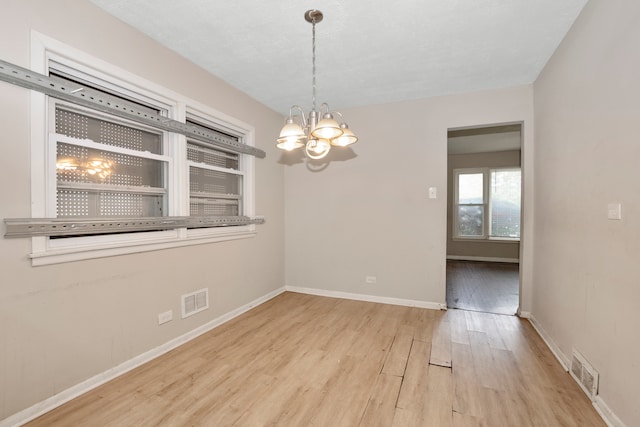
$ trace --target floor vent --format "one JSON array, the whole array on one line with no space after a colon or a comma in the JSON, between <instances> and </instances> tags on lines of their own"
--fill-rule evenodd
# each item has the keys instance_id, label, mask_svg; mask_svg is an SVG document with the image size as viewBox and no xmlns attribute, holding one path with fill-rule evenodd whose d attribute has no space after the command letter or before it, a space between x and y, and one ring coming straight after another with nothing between
<instances>
[{"instance_id":1,"label":"floor vent","mask_svg":"<svg viewBox=\"0 0 640 427\"><path fill-rule=\"evenodd\" d=\"M574 349L572 355L570 374L578 383L586 394L594 401L598 391L598 386L599 374L586 360L578 351Z\"/></svg>"},{"instance_id":2,"label":"floor vent","mask_svg":"<svg viewBox=\"0 0 640 427\"><path fill-rule=\"evenodd\" d=\"M208 288L203 289L199 290L192 293L182 295L182 318L184 318L205 310L209 307Z\"/></svg>"}]
</instances>

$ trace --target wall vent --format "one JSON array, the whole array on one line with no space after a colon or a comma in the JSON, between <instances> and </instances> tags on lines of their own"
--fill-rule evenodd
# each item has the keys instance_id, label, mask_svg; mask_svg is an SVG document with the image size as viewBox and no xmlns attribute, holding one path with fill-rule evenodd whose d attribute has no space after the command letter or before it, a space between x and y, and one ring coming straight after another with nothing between
<instances>
[{"instance_id":1,"label":"wall vent","mask_svg":"<svg viewBox=\"0 0 640 427\"><path fill-rule=\"evenodd\" d=\"M182 318L185 318L209 308L208 288L204 288L194 292L187 294L182 295Z\"/></svg>"},{"instance_id":2,"label":"wall vent","mask_svg":"<svg viewBox=\"0 0 640 427\"><path fill-rule=\"evenodd\" d=\"M598 391L599 374L575 348L572 353L572 356L570 372L571 376L576 380L586 394L594 401Z\"/></svg>"}]
</instances>

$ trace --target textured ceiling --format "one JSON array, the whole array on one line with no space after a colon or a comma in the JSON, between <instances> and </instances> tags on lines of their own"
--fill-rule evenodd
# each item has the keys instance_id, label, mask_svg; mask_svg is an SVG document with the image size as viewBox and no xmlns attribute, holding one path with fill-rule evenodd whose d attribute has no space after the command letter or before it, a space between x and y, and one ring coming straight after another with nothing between
<instances>
[{"instance_id":1,"label":"textured ceiling","mask_svg":"<svg viewBox=\"0 0 640 427\"><path fill-rule=\"evenodd\" d=\"M295 103L309 109L311 102L311 25L304 20L304 11L319 8L324 14L324 20L316 26L318 102L327 102L336 109L527 84L534 81L588 0L409 0L377 2L369 0L229 0L90 0L95 4L275 110L284 113Z\"/></svg>"}]
</instances>

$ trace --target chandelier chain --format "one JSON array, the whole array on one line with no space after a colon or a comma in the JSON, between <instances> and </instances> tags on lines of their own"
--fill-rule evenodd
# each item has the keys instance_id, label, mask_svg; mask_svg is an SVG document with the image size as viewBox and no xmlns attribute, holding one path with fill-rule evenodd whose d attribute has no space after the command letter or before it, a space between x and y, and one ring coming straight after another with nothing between
<instances>
[{"instance_id":1,"label":"chandelier chain","mask_svg":"<svg viewBox=\"0 0 640 427\"><path fill-rule=\"evenodd\" d=\"M316 36L315 27L316 23L315 18L312 22L312 111L316 111Z\"/></svg>"}]
</instances>

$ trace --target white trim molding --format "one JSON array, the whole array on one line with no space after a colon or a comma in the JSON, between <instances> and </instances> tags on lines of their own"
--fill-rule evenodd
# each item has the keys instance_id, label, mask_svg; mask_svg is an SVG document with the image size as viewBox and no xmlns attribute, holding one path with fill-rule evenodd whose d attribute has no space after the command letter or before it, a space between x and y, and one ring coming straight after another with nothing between
<instances>
[{"instance_id":1,"label":"white trim molding","mask_svg":"<svg viewBox=\"0 0 640 427\"><path fill-rule=\"evenodd\" d=\"M534 316L529 313L526 313L529 315L528 320L562 366L565 371L569 372L570 360L560 349L550 336L544 329ZM620 420L599 395L596 396L592 403L596 410L608 427L626 427L624 423Z\"/></svg>"},{"instance_id":2,"label":"white trim molding","mask_svg":"<svg viewBox=\"0 0 640 427\"><path fill-rule=\"evenodd\" d=\"M594 407L599 414L604 420L608 427L627 427L615 414L602 399L598 394L593 403Z\"/></svg>"},{"instance_id":3,"label":"white trim molding","mask_svg":"<svg viewBox=\"0 0 640 427\"><path fill-rule=\"evenodd\" d=\"M489 257L467 256L447 255L446 260L459 260L474 261L493 262L510 263L514 263L518 264L520 262L518 258L511 258Z\"/></svg>"},{"instance_id":4,"label":"white trim molding","mask_svg":"<svg viewBox=\"0 0 640 427\"><path fill-rule=\"evenodd\" d=\"M235 318L285 292L286 288L282 287L271 292L231 311L161 345L94 376L51 397L4 419L0 421L0 427L18 427L70 401L75 398L160 356Z\"/></svg>"},{"instance_id":5,"label":"white trim molding","mask_svg":"<svg viewBox=\"0 0 640 427\"><path fill-rule=\"evenodd\" d=\"M551 351L567 373L569 370L570 360L560 349L550 336L532 314L528 319L531 324L534 328L538 334L543 340L547 346Z\"/></svg>"},{"instance_id":6,"label":"white trim molding","mask_svg":"<svg viewBox=\"0 0 640 427\"><path fill-rule=\"evenodd\" d=\"M285 286L286 291L305 294L328 297L335 298L339 298L360 301L404 306L440 310L446 310L446 304L426 301L402 299L397 298L377 296L362 294L350 293L339 291L334 291L321 289L291 286Z\"/></svg>"}]
</instances>

